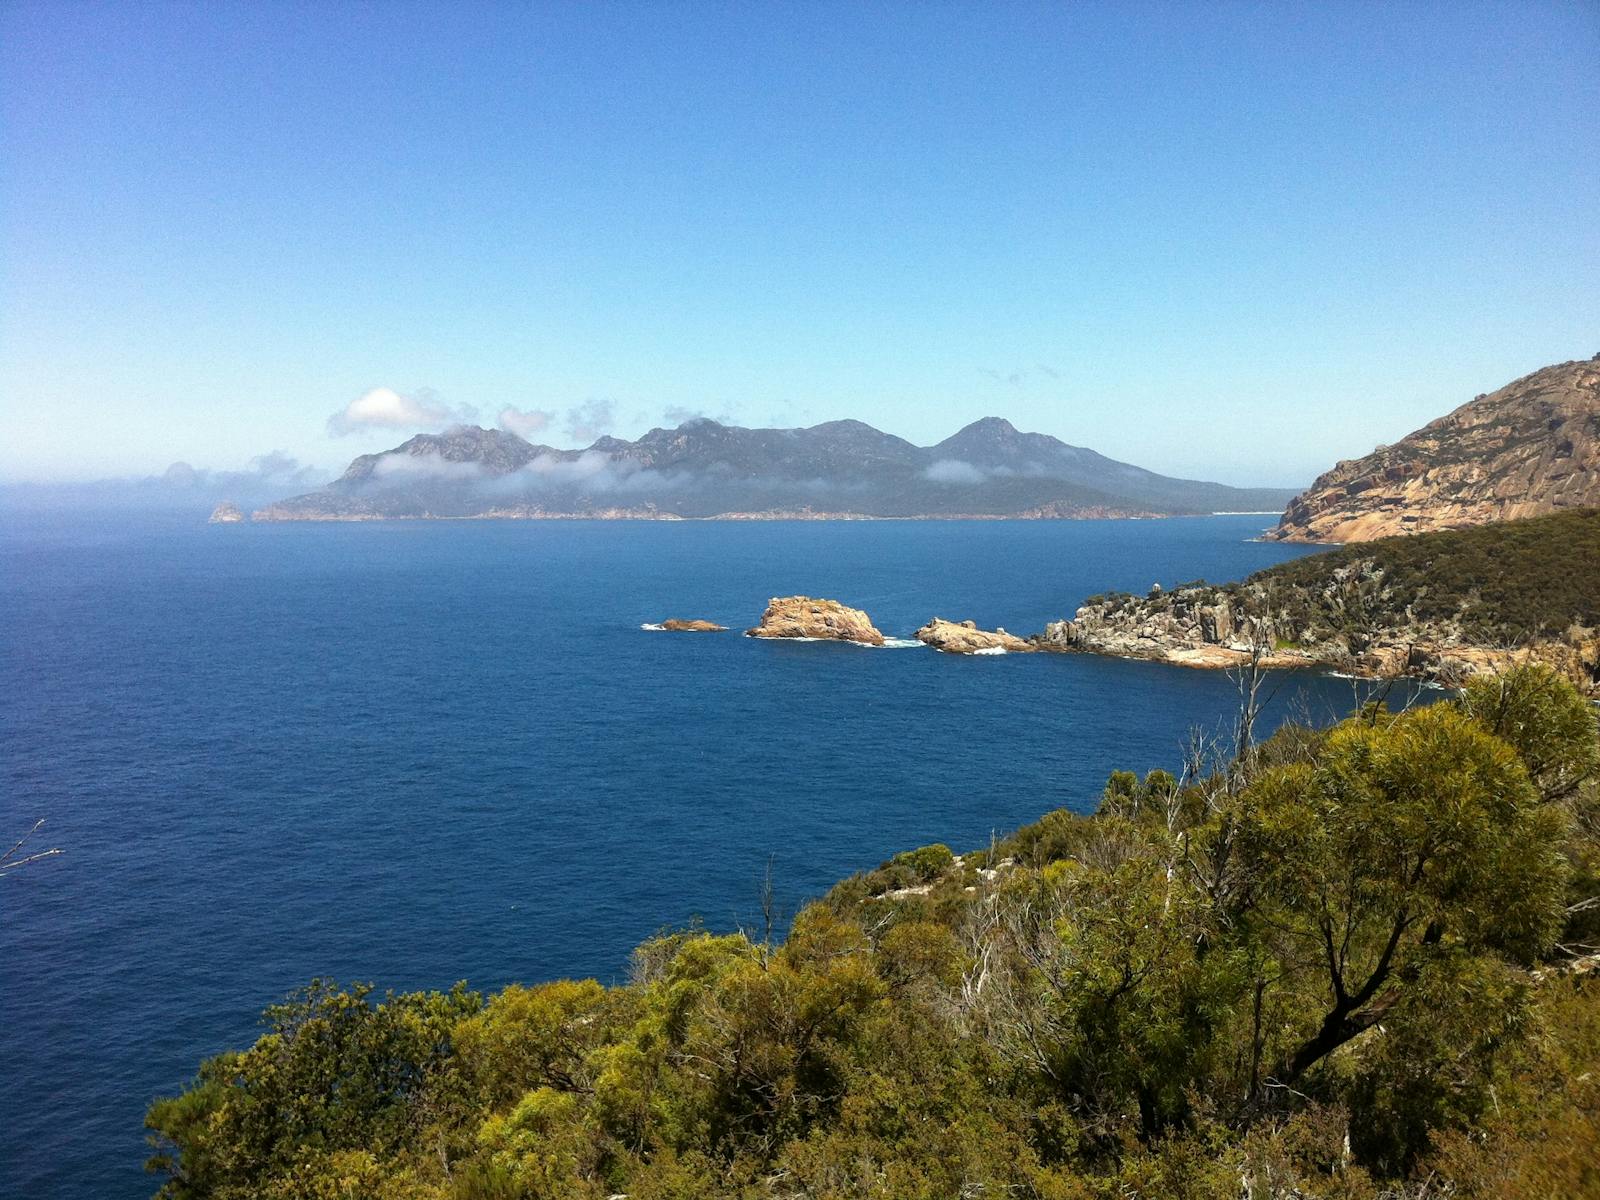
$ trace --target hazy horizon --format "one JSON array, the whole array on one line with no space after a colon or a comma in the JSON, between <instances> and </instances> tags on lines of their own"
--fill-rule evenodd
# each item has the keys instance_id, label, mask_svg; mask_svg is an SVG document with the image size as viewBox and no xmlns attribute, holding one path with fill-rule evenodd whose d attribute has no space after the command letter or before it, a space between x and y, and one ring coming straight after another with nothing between
<instances>
[{"instance_id":1,"label":"hazy horizon","mask_svg":"<svg viewBox=\"0 0 1600 1200\"><path fill-rule=\"evenodd\" d=\"M292 4L265 9L13 4L0 13L0 387L8 414L0 476L8 484L149 478L182 461L205 473L259 475L261 461L327 478L355 457L464 419L575 448L704 415L738 425L792 427L853 418L925 446L986 415L1170 476L1289 488L1538 368L1600 351L1600 159L1600 8L1573 4L1280 8L1108 4L916 7L564 5L452 7L422 3L371 8Z\"/></svg>"}]
</instances>

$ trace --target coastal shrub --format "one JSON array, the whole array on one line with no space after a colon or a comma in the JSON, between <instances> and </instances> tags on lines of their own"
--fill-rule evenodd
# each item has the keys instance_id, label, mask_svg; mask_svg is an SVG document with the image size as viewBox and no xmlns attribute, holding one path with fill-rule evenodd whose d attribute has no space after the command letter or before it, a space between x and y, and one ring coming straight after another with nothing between
<instances>
[{"instance_id":1,"label":"coastal shrub","mask_svg":"<svg viewBox=\"0 0 1600 1200\"><path fill-rule=\"evenodd\" d=\"M1053 861L1075 857L1088 842L1092 829L1088 819L1065 809L1059 809L1045 814L1039 821L1024 827L1000 843L997 848L1002 858L1015 857L1023 866L1040 868Z\"/></svg>"},{"instance_id":2,"label":"coastal shrub","mask_svg":"<svg viewBox=\"0 0 1600 1200\"><path fill-rule=\"evenodd\" d=\"M1597 709L1575 693L1555 671L1541 664L1521 665L1498 676L1473 679L1466 684L1459 700L1461 708L1492 733L1514 747L1526 765L1536 787L1547 801L1575 798L1600 775L1600 738L1596 737Z\"/></svg>"},{"instance_id":3,"label":"coastal shrub","mask_svg":"<svg viewBox=\"0 0 1600 1200\"><path fill-rule=\"evenodd\" d=\"M164 1144L181 1148L181 1159L159 1152L150 1165L171 1174L161 1193L172 1198L251 1196L267 1181L305 1173L308 1154L351 1149L387 1158L407 1145L417 1108L460 1092L453 1084L460 1067L451 1042L456 1027L481 1009L481 997L459 985L449 992L390 995L372 1004L370 985L341 989L326 980L314 980L308 987L264 1014L269 1031L248 1051L221 1055L204 1063L195 1084L179 1097L155 1102L146 1120Z\"/></svg>"},{"instance_id":4,"label":"coastal shrub","mask_svg":"<svg viewBox=\"0 0 1600 1200\"><path fill-rule=\"evenodd\" d=\"M955 856L948 846L941 844L933 844L896 855L890 862L890 866L909 872L910 881L917 883L926 883L940 876L953 864Z\"/></svg>"},{"instance_id":5,"label":"coastal shrub","mask_svg":"<svg viewBox=\"0 0 1600 1200\"><path fill-rule=\"evenodd\" d=\"M609 999L606 990L593 980L559 981L532 988L512 984L493 997L485 1008L457 1025L454 1038L461 1070L472 1082L479 1100L493 1108L504 1107L538 1086L577 1089L589 1081L584 1056L607 1030L603 1012Z\"/></svg>"},{"instance_id":6,"label":"coastal shrub","mask_svg":"<svg viewBox=\"0 0 1600 1200\"><path fill-rule=\"evenodd\" d=\"M1051 811L956 870L947 846L922 847L842 884L798 914L781 945L695 928L662 934L639 947L628 984L569 981L505 989L486 1002L466 989L388 997L319 982L269 1012L256 1045L208 1060L182 1094L155 1102L148 1116L164 1198L359 1197L386 1200L934 1198L993 1195L1080 1200L1132 1197L1572 1197L1600 1194L1600 970L1573 936L1599 887L1592 767L1600 753L1592 712L1560 676L1532 667L1448 701L1394 715L1373 707L1324 731L1291 725L1208 778L1114 773L1095 816ZM915 879L932 890L888 898Z\"/></svg>"}]
</instances>

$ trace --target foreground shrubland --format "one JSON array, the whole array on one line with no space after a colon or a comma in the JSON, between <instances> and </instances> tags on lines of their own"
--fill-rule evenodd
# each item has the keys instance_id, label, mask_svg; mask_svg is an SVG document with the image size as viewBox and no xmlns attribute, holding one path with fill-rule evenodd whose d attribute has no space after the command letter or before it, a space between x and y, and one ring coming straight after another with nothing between
<instances>
[{"instance_id":1,"label":"foreground shrubland","mask_svg":"<svg viewBox=\"0 0 1600 1200\"><path fill-rule=\"evenodd\" d=\"M1397 714L1369 708L1330 730L1292 729L1184 777L1113 775L1093 817L1058 811L977 854L926 846L845 882L798 914L783 944L692 930L641 945L627 986L564 981L482 997L470 991L385 996L318 983L266 1015L268 1030L252 1048L208 1060L187 1092L155 1103L148 1115L165 1197L492 1200L527 1198L942 1198L1536 1197L1600 1195L1600 974L1585 971L1600 942L1599 753L1593 709L1551 672L1531 667L1472 685L1459 699Z\"/></svg>"}]
</instances>

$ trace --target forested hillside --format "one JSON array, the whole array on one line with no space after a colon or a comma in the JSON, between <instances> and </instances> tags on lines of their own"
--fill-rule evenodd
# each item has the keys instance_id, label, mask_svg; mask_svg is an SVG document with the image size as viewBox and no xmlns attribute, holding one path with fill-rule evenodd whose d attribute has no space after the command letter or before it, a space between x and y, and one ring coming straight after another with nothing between
<instances>
[{"instance_id":1,"label":"forested hillside","mask_svg":"<svg viewBox=\"0 0 1600 1200\"><path fill-rule=\"evenodd\" d=\"M1357 544L1278 565L1234 584L1188 583L1147 595L1109 594L1089 598L1070 621L1054 622L1037 641L1046 648L1146 657L1193 666L1230 667L1256 659L1262 666L1317 666L1380 676L1414 675L1450 685L1532 659L1551 665L1587 694L1600 697L1600 511L1591 510Z\"/></svg>"},{"instance_id":2,"label":"forested hillside","mask_svg":"<svg viewBox=\"0 0 1600 1200\"><path fill-rule=\"evenodd\" d=\"M182 1198L739 1198L1166 1197L1575 1197L1600 1193L1600 974L1587 972L1600 941L1600 752L1593 709L1552 671L1531 667L1473 684L1457 699L1396 714L1370 708L1329 730L1297 728L1196 759L1183 776L1114 774L1093 817L1058 811L990 847L960 856L930 845L842 883L797 916L785 940L688 930L641 945L627 986L562 981L481 996L468 990L382 997L320 983L267 1014L268 1031L252 1048L207 1061L191 1089L150 1109L165 1197Z\"/></svg>"},{"instance_id":3,"label":"forested hillside","mask_svg":"<svg viewBox=\"0 0 1600 1200\"><path fill-rule=\"evenodd\" d=\"M1560 638L1571 626L1600 627L1600 510L1593 509L1418 536L1398 537L1349 546L1278 565L1251 578L1248 583L1276 584L1285 597L1304 596L1308 618L1332 622L1336 617L1329 585L1355 575L1381 580L1363 599L1366 617L1378 626L1397 627L1409 623L1457 622L1464 636L1488 644L1520 644L1539 638Z\"/></svg>"}]
</instances>

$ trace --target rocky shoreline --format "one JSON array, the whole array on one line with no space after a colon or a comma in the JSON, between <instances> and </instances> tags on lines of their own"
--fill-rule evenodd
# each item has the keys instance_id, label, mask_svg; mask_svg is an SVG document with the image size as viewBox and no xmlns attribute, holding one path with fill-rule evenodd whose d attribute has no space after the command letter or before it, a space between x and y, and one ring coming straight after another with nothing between
<instances>
[{"instance_id":1,"label":"rocky shoreline","mask_svg":"<svg viewBox=\"0 0 1600 1200\"><path fill-rule=\"evenodd\" d=\"M1527 661L1548 664L1589 694L1600 698L1600 636L1593 630L1571 630L1563 638L1547 638L1520 646L1492 646L1471 641L1446 622L1414 622L1387 629L1337 629L1297 617L1277 601L1266 584L1192 585L1167 593L1157 587L1146 597L1119 595L1097 598L1079 608L1073 619L1051 623L1033 641L1041 649L1139 659L1201 669L1237 669L1254 663L1265 669L1315 669L1368 678L1412 678L1444 686L1457 686L1472 676L1498 673Z\"/></svg>"},{"instance_id":2,"label":"rocky shoreline","mask_svg":"<svg viewBox=\"0 0 1600 1200\"><path fill-rule=\"evenodd\" d=\"M1274 670L1318 670L1368 678L1412 678L1443 686L1458 686L1471 676L1498 673L1529 661L1549 665L1590 695L1600 698L1600 637L1592 629L1516 647L1477 644L1441 623L1424 623L1362 635L1296 620L1261 584L1190 585L1166 593L1158 586L1145 597L1118 594L1090 599L1071 619L1049 623L1043 632L1027 637L936 617L915 631L916 641L947 654L978 655L1046 652L1096 654L1198 669L1227 670L1254 666ZM745 632L752 638L849 642L873 647L893 644L864 611L829 599L793 596L771 599L758 624ZM670 620L644 628L711 631L724 628L707 621Z\"/></svg>"}]
</instances>

